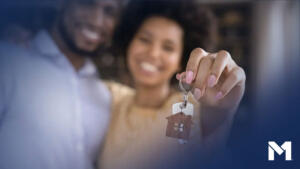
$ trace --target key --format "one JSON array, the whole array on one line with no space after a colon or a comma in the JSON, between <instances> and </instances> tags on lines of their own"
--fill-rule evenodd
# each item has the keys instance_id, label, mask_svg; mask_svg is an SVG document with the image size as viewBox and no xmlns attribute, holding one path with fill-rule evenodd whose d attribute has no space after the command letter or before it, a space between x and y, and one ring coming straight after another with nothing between
<instances>
[{"instance_id":1,"label":"key","mask_svg":"<svg viewBox=\"0 0 300 169\"><path fill-rule=\"evenodd\" d=\"M193 115L194 111L193 104L189 103L188 100L188 95L192 88L191 86L184 82L183 76L179 81L179 87L183 94L183 102L176 103L172 105L172 115L168 117L167 116L168 121L166 133L167 138L168 137L177 138L179 143L181 144L185 144L189 138L190 131L193 123L192 120Z\"/></svg>"},{"instance_id":2,"label":"key","mask_svg":"<svg viewBox=\"0 0 300 169\"><path fill-rule=\"evenodd\" d=\"M192 86L186 83L185 82L185 77L184 75L182 76L181 77L179 81L179 87L180 89L183 93L183 101L182 108L185 108L187 105L188 99L188 95L191 90L192 90Z\"/></svg>"}]
</instances>

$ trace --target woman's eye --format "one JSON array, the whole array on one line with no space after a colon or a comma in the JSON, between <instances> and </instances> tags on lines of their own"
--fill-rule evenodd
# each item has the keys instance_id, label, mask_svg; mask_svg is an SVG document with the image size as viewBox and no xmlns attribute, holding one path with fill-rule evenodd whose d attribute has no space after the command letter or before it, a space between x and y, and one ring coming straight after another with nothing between
<instances>
[{"instance_id":1,"label":"woman's eye","mask_svg":"<svg viewBox=\"0 0 300 169\"><path fill-rule=\"evenodd\" d=\"M146 43L150 43L152 41L150 39L143 37L142 37L137 38L142 42Z\"/></svg>"},{"instance_id":2,"label":"woman's eye","mask_svg":"<svg viewBox=\"0 0 300 169\"><path fill-rule=\"evenodd\" d=\"M168 52L173 52L174 50L175 49L171 46L164 46L163 49Z\"/></svg>"}]
</instances>

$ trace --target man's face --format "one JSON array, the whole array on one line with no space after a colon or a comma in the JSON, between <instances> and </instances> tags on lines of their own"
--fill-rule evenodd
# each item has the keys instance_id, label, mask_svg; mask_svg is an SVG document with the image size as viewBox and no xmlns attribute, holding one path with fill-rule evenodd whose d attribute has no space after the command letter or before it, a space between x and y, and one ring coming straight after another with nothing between
<instances>
[{"instance_id":1,"label":"man's face","mask_svg":"<svg viewBox=\"0 0 300 169\"><path fill-rule=\"evenodd\" d=\"M65 10L60 21L59 26L60 33L67 44L74 52L85 55L92 55L97 51L106 47L109 43L112 37L112 34L114 30L119 13L119 9L120 5L118 4L117 0L103 0L93 4L86 5L88 4L73 3L68 6Z\"/></svg>"}]
</instances>

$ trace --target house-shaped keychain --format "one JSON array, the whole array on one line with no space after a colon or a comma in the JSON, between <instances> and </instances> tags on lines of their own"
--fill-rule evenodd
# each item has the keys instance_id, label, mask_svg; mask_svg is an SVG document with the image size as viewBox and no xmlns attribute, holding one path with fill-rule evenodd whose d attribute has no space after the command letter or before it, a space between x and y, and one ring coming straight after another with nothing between
<instances>
[{"instance_id":1,"label":"house-shaped keychain","mask_svg":"<svg viewBox=\"0 0 300 169\"><path fill-rule=\"evenodd\" d=\"M180 113L177 113L167 117L168 122L167 126L166 135L167 137L171 137L186 140L188 140L191 128L192 122L192 117L191 115L187 115L182 112L178 112Z\"/></svg>"}]
</instances>

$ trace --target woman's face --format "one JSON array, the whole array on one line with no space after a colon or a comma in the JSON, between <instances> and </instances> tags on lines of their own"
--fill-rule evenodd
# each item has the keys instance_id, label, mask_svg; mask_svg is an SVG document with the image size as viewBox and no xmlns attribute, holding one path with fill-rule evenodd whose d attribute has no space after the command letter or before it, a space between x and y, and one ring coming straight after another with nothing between
<instances>
[{"instance_id":1,"label":"woman's face","mask_svg":"<svg viewBox=\"0 0 300 169\"><path fill-rule=\"evenodd\" d=\"M137 32L134 36L131 42L127 51L127 62L129 65L129 69L137 85L156 86L170 81L175 72L179 71L180 65L181 56L183 48L183 31L181 27L174 21L168 18L155 16L156 17L151 17L145 20Z\"/></svg>"}]
</instances>

